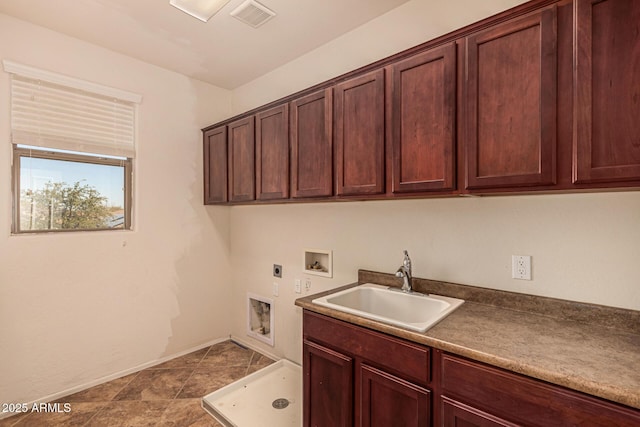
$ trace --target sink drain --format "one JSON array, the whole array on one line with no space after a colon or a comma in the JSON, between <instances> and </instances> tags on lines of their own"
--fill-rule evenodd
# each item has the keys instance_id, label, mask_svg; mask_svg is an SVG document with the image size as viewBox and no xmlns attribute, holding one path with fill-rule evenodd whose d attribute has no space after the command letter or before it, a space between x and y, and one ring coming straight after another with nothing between
<instances>
[{"instance_id":1,"label":"sink drain","mask_svg":"<svg viewBox=\"0 0 640 427\"><path fill-rule=\"evenodd\" d=\"M273 408L278 409L282 409L286 408L289 404L290 403L288 399L284 398L279 398L275 400L272 403Z\"/></svg>"}]
</instances>

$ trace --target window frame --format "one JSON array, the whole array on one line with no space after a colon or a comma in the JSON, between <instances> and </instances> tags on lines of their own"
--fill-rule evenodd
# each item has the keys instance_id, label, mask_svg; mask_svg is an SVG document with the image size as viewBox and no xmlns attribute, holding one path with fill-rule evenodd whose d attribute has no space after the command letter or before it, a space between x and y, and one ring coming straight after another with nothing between
<instances>
[{"instance_id":1,"label":"window frame","mask_svg":"<svg viewBox=\"0 0 640 427\"><path fill-rule=\"evenodd\" d=\"M48 150L44 148L27 148L12 144L13 149L12 164L12 206L13 206L11 231L12 235L70 232L115 231L132 230L133 170L133 158L119 158L107 157L96 154L79 154ZM21 157L28 157L52 160L69 161L90 164L124 167L124 228L111 228L107 227L101 228L57 229L33 230L20 230L20 193Z\"/></svg>"}]
</instances>

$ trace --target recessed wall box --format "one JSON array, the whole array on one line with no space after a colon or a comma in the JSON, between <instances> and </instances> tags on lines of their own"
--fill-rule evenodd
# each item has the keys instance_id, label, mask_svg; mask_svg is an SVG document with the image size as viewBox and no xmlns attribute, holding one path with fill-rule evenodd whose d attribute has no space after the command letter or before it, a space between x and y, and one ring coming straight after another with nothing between
<instances>
[{"instance_id":1,"label":"recessed wall box","mask_svg":"<svg viewBox=\"0 0 640 427\"><path fill-rule=\"evenodd\" d=\"M247 335L274 347L274 309L273 300L250 293L247 293Z\"/></svg>"},{"instance_id":2,"label":"recessed wall box","mask_svg":"<svg viewBox=\"0 0 640 427\"><path fill-rule=\"evenodd\" d=\"M304 249L304 258L303 260L304 264L303 268L304 272L308 274L332 278L332 250L310 249Z\"/></svg>"}]
</instances>

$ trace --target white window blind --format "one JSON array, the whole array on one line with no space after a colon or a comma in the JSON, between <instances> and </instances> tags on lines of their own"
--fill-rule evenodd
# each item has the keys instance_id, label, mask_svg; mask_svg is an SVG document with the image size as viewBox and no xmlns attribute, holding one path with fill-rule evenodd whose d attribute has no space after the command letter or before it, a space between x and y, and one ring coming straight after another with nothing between
<instances>
[{"instance_id":1,"label":"white window blind","mask_svg":"<svg viewBox=\"0 0 640 427\"><path fill-rule=\"evenodd\" d=\"M74 84L73 79L62 76L65 83L71 82L74 87L58 83L55 74L43 71L44 78L38 78L29 72L23 74L14 72L11 79L11 113L12 143L50 148L133 158L135 154L136 112L136 102L108 95L108 90L91 91L82 87L88 85L99 87L94 84L77 80L78 84ZM55 77L47 80L46 75Z\"/></svg>"}]
</instances>

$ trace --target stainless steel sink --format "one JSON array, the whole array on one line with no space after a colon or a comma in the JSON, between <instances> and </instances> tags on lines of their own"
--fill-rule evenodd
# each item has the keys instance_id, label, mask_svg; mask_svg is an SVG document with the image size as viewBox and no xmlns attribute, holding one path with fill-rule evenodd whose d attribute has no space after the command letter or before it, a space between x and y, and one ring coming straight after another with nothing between
<instances>
[{"instance_id":1,"label":"stainless steel sink","mask_svg":"<svg viewBox=\"0 0 640 427\"><path fill-rule=\"evenodd\" d=\"M313 303L330 308L419 332L423 332L430 328L464 303L464 300L431 294L407 293L384 286L372 284L364 284L319 298L313 299Z\"/></svg>"}]
</instances>

